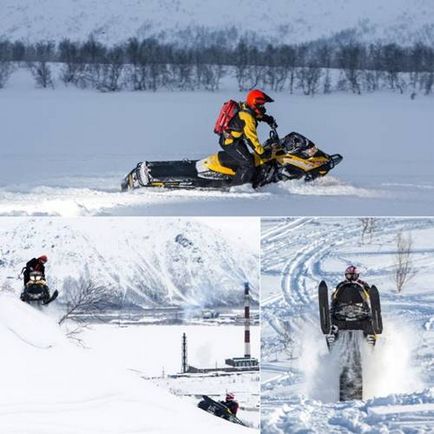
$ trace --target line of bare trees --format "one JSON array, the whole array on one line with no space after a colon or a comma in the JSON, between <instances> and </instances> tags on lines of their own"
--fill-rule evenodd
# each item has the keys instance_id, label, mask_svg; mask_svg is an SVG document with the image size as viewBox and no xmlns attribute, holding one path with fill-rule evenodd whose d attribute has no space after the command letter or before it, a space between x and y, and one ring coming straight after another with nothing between
<instances>
[{"instance_id":1,"label":"line of bare trees","mask_svg":"<svg viewBox=\"0 0 434 434\"><path fill-rule=\"evenodd\" d=\"M53 63L60 64L60 79L67 85L93 88L103 91L117 91L123 89L154 91L161 88L184 90L203 89L213 91L219 89L222 78L230 74L236 78L240 90L246 90L258 86L275 91L300 91L305 94L329 93L335 90L346 91L358 94L386 89L401 92L422 93L429 94L433 92L434 80L434 48L420 44L410 47L403 47L393 44L377 44L365 45L353 42L321 41L298 45L260 45L241 40L236 46L218 45L196 47L162 43L154 39L131 39L123 44L109 47L92 39L81 43L64 40L57 45L51 42L28 45L21 42L0 41L0 87L4 86L16 64L28 66L39 87L53 87Z\"/></svg>"}]
</instances>

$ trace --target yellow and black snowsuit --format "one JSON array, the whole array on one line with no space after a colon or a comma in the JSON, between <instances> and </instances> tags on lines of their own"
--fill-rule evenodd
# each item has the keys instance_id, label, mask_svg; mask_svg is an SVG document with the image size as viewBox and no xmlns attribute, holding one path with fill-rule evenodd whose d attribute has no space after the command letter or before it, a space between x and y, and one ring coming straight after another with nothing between
<instances>
[{"instance_id":1,"label":"yellow and black snowsuit","mask_svg":"<svg viewBox=\"0 0 434 434\"><path fill-rule=\"evenodd\" d=\"M254 156L249 152L247 144L259 155L264 154L264 149L259 141L257 133L257 126L259 119L255 112L248 107L244 103L240 103L240 110L237 114L231 121L229 125L230 129L229 133L225 134L220 137L220 144L223 150L234 159L236 160L239 166L233 179L231 185L240 185L246 183L251 182L255 171Z\"/></svg>"}]
</instances>

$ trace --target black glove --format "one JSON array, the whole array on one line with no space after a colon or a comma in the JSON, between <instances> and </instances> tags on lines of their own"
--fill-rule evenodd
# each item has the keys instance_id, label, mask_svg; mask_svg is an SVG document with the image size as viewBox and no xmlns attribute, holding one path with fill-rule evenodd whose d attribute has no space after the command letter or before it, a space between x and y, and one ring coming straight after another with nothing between
<instances>
[{"instance_id":1,"label":"black glove","mask_svg":"<svg viewBox=\"0 0 434 434\"><path fill-rule=\"evenodd\" d=\"M262 118L262 121L266 122L272 129L276 129L278 127L277 123L274 118L275 117L271 116L264 114Z\"/></svg>"}]
</instances>

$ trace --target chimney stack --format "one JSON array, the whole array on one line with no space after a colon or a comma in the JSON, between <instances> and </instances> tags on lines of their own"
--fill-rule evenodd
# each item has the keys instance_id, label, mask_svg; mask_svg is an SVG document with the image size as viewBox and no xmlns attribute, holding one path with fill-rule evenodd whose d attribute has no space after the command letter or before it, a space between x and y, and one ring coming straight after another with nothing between
<instances>
[{"instance_id":1,"label":"chimney stack","mask_svg":"<svg viewBox=\"0 0 434 434\"><path fill-rule=\"evenodd\" d=\"M247 358L251 358L250 335L250 299L249 290L250 290L248 282L245 283L244 299L245 303L244 310L245 330L244 337L245 353L244 357Z\"/></svg>"},{"instance_id":2,"label":"chimney stack","mask_svg":"<svg viewBox=\"0 0 434 434\"><path fill-rule=\"evenodd\" d=\"M188 371L187 349L187 342L186 333L183 333L182 342L182 373L187 373Z\"/></svg>"}]
</instances>

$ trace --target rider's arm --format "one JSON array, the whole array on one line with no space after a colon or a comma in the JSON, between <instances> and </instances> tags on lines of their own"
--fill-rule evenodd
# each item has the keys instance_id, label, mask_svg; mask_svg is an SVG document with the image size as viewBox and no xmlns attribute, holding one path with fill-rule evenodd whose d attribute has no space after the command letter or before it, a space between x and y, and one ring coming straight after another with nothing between
<instances>
[{"instance_id":1,"label":"rider's arm","mask_svg":"<svg viewBox=\"0 0 434 434\"><path fill-rule=\"evenodd\" d=\"M35 258L32 259L26 263L26 267L24 267L31 271L33 271L33 269L35 265Z\"/></svg>"},{"instance_id":2,"label":"rider's arm","mask_svg":"<svg viewBox=\"0 0 434 434\"><path fill-rule=\"evenodd\" d=\"M249 113L244 111L239 111L239 118L244 122L243 133L249 144L254 150L259 155L263 154L264 150L263 146L260 143L258 138L256 126L256 122L253 116Z\"/></svg>"}]
</instances>

